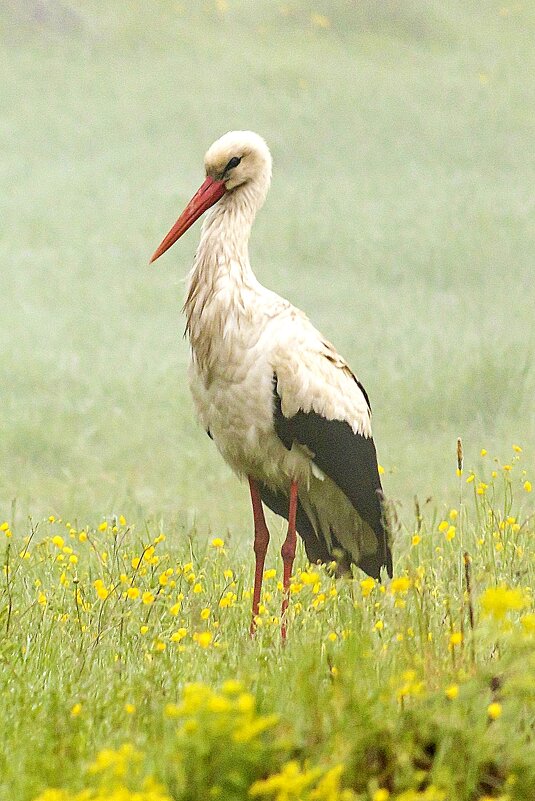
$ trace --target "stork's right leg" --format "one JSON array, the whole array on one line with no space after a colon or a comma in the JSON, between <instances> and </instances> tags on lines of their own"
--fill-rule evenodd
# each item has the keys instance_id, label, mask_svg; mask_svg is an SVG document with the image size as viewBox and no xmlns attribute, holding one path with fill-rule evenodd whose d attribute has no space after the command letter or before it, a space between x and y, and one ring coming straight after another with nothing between
<instances>
[{"instance_id":1,"label":"stork's right leg","mask_svg":"<svg viewBox=\"0 0 535 801\"><path fill-rule=\"evenodd\" d=\"M283 544L281 551L283 562L283 599L281 613L281 631L282 641L286 640L287 633L286 614L289 602L290 584L291 577L296 548L296 517L298 501L298 486L296 481L292 481L290 488L289 508L288 517L288 529L287 536Z\"/></svg>"},{"instance_id":2,"label":"stork's right leg","mask_svg":"<svg viewBox=\"0 0 535 801\"><path fill-rule=\"evenodd\" d=\"M257 485L253 479L248 477L253 511L255 536L254 541L255 563L255 573L251 623L250 628L251 637L255 633L256 629L255 619L258 614L264 566L269 540L269 531L266 523L260 495Z\"/></svg>"}]
</instances>

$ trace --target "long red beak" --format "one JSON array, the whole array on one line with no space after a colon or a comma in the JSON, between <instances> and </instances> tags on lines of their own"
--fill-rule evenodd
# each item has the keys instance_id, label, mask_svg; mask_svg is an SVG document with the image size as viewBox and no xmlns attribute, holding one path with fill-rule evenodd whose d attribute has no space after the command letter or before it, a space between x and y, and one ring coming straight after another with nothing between
<instances>
[{"instance_id":1,"label":"long red beak","mask_svg":"<svg viewBox=\"0 0 535 801\"><path fill-rule=\"evenodd\" d=\"M150 264L157 259L179 239L183 234L204 212L218 201L227 190L223 181L218 181L208 176L190 201L182 213L177 221L163 240L150 259Z\"/></svg>"}]
</instances>

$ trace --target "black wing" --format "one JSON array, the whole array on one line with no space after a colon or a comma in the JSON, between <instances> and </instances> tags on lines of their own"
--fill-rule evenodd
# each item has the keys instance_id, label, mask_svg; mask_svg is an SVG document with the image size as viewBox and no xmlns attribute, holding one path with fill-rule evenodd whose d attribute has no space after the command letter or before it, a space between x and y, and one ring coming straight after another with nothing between
<instances>
[{"instance_id":1,"label":"black wing","mask_svg":"<svg viewBox=\"0 0 535 801\"><path fill-rule=\"evenodd\" d=\"M383 494L378 469L375 446L372 438L355 433L347 422L339 420L329 420L313 411L307 412L299 411L289 419L282 413L282 402L277 390L277 376L273 376L274 412L274 425L277 434L287 449L291 449L294 441L308 448L314 455L314 462L339 488L346 496L362 520L367 523L376 535L378 546L375 555L362 557L358 566L374 578L379 578L381 566L386 566L388 575L392 577L392 556L388 541L382 506Z\"/></svg>"}]
</instances>

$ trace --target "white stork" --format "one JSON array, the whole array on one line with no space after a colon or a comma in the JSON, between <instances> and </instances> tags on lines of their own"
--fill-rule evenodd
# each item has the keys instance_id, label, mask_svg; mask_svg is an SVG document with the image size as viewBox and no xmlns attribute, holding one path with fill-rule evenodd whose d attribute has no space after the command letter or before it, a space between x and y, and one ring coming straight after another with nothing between
<instances>
[{"instance_id":1,"label":"white stork","mask_svg":"<svg viewBox=\"0 0 535 801\"><path fill-rule=\"evenodd\" d=\"M283 574L282 636L287 635L284 618L296 546L296 529L303 539L310 562L337 562L337 573L349 571L351 562L378 580L382 566L392 576L392 560L389 537L382 510L382 491L371 427L371 409L365 390L344 360L299 309L259 283L250 266L248 244L252 224L265 199L271 180L272 159L265 141L254 132L236 131L223 135L208 150L205 157L206 179L150 260L155 261L209 208L213 207L203 223L200 242L189 278L185 303L186 329L191 343L190 386L199 420L237 476L248 478L254 519L254 550L256 559L251 629L254 633L269 535L261 503L288 520L288 532L282 548Z\"/></svg>"}]
</instances>

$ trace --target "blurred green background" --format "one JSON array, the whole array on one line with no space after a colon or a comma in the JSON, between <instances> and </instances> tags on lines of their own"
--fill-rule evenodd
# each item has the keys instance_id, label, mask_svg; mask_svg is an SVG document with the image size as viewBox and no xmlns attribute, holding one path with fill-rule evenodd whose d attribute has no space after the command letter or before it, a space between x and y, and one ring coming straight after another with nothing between
<instances>
[{"instance_id":1,"label":"blurred green background","mask_svg":"<svg viewBox=\"0 0 535 801\"><path fill-rule=\"evenodd\" d=\"M304 309L349 361L370 393L385 488L408 520L414 495L441 503L456 493L455 440L463 435L467 466L478 467L481 446L507 462L513 442L522 445L527 463L535 452L534 286L535 128L535 7L533 3L415 0L302 1L252 0L123 2L7 0L0 11L0 302L0 518L9 518L13 498L19 517L54 513L92 523L115 511L139 522L159 516L178 534L195 524L224 534L228 526L237 539L250 535L248 497L194 419L186 381L188 353L181 307L184 280L199 237L198 225L163 259L149 269L148 258L203 178L202 159L208 144L228 129L249 128L265 136L274 156L273 188L253 230L250 258L260 280Z\"/></svg>"}]
</instances>

